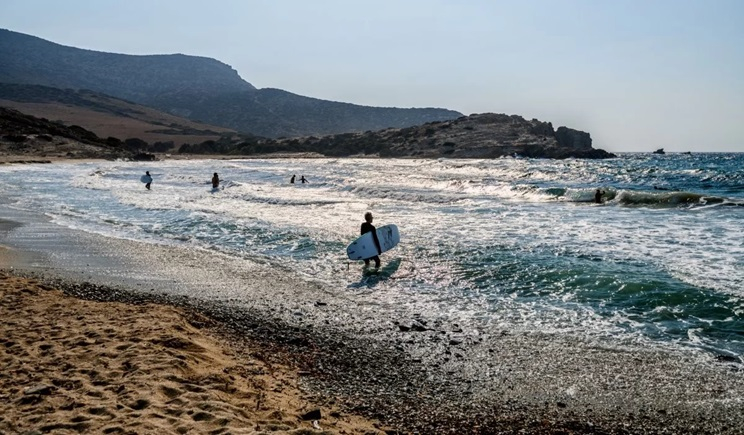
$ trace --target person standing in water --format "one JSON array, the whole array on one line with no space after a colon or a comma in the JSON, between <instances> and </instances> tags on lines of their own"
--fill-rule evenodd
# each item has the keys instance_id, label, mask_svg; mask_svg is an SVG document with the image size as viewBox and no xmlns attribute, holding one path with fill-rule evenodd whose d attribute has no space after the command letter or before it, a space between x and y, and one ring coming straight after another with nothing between
<instances>
[{"instance_id":1,"label":"person standing in water","mask_svg":"<svg viewBox=\"0 0 744 435\"><path fill-rule=\"evenodd\" d=\"M300 179L300 180L302 183L303 184L307 183L308 182L305 178L303 174Z\"/></svg>"},{"instance_id":2,"label":"person standing in water","mask_svg":"<svg viewBox=\"0 0 744 435\"><path fill-rule=\"evenodd\" d=\"M602 197L605 193L606 192L599 190L601 189L596 189L594 200L595 203L602 203Z\"/></svg>"},{"instance_id":3,"label":"person standing in water","mask_svg":"<svg viewBox=\"0 0 744 435\"><path fill-rule=\"evenodd\" d=\"M290 183L293 184L295 183L295 179L296 175L292 175L291 180L290 178Z\"/></svg>"},{"instance_id":4,"label":"person standing in water","mask_svg":"<svg viewBox=\"0 0 744 435\"><path fill-rule=\"evenodd\" d=\"M149 180L145 185L146 189L149 190L150 190L151 182L152 182L152 178L149 172L150 171L146 171L146 176Z\"/></svg>"},{"instance_id":5,"label":"person standing in water","mask_svg":"<svg viewBox=\"0 0 744 435\"><path fill-rule=\"evenodd\" d=\"M377 249L378 253L382 251L380 245L377 235L375 225L372 225L373 217L372 212L366 212L364 216L365 221L361 225L361 235L365 234L368 232L372 232L375 245ZM379 255L375 256L364 260L365 267L368 267L370 263L370 260L374 260L375 264L375 268L380 268L380 260Z\"/></svg>"},{"instance_id":6,"label":"person standing in water","mask_svg":"<svg viewBox=\"0 0 744 435\"><path fill-rule=\"evenodd\" d=\"M218 173L215 172L213 175L212 180L211 179L212 183L213 189L215 189L219 187L219 181Z\"/></svg>"}]
</instances>

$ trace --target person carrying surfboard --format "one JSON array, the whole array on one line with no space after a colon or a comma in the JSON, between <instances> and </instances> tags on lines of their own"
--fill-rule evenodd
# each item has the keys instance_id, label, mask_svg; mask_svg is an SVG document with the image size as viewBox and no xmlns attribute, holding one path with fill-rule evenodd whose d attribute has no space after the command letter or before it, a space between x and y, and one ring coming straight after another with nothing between
<instances>
[{"instance_id":1,"label":"person carrying surfboard","mask_svg":"<svg viewBox=\"0 0 744 435\"><path fill-rule=\"evenodd\" d=\"M150 171L146 171L146 176L147 180L149 180L145 185L146 189L149 190L150 190L151 182L152 182L152 178L149 172Z\"/></svg>"},{"instance_id":2,"label":"person carrying surfboard","mask_svg":"<svg viewBox=\"0 0 744 435\"><path fill-rule=\"evenodd\" d=\"M374 225L372 225L373 217L372 212L366 212L364 216L365 221L361 225L361 234L363 235L368 232L372 232L374 241L376 247L378 252L382 252L378 238L376 229ZM374 260L375 264L375 268L380 268L380 260L379 255L375 255L375 256L364 260L365 267L368 267L370 263L370 260Z\"/></svg>"}]
</instances>

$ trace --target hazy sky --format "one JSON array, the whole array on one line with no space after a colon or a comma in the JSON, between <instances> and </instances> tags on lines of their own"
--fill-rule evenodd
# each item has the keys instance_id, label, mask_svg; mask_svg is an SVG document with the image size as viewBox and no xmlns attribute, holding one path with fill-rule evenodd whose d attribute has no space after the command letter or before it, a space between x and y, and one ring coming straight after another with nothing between
<instances>
[{"instance_id":1,"label":"hazy sky","mask_svg":"<svg viewBox=\"0 0 744 435\"><path fill-rule=\"evenodd\" d=\"M649 151L663 146L668 151L744 151L744 0L357 0L119 0L0 0L0 27L37 36L60 44L96 50L132 54L181 53L215 58L232 66L243 78L259 88L271 87L318 98L377 106L450 108L466 114L488 112L515 114L591 132L595 147L613 151Z\"/></svg>"}]
</instances>

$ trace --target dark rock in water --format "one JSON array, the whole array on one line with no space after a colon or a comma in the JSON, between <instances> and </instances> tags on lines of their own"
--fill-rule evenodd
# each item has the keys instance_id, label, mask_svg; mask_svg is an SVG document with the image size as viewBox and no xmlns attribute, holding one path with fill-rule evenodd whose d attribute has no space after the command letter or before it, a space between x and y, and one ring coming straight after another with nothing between
<instances>
[{"instance_id":1,"label":"dark rock in water","mask_svg":"<svg viewBox=\"0 0 744 435\"><path fill-rule=\"evenodd\" d=\"M316 408L306 413L301 416L301 419L305 421L312 420L319 420L322 418L320 409Z\"/></svg>"},{"instance_id":2,"label":"dark rock in water","mask_svg":"<svg viewBox=\"0 0 744 435\"><path fill-rule=\"evenodd\" d=\"M653 154L665 154L665 152L663 148L660 148L653 152Z\"/></svg>"}]
</instances>

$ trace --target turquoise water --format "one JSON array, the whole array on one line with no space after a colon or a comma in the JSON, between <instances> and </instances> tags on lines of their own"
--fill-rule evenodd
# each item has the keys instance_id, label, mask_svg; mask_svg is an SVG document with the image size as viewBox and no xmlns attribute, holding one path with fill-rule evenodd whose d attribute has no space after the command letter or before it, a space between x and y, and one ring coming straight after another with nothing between
<instances>
[{"instance_id":1,"label":"turquoise water","mask_svg":"<svg viewBox=\"0 0 744 435\"><path fill-rule=\"evenodd\" d=\"M216 161L114 162L0 167L4 181L2 193L15 207L47 213L58 224L110 236L215 251L240 258L260 259L322 283L330 290L373 303L376 310L409 310L447 318L464 325L533 330L663 346L688 347L739 356L744 349L744 154L625 154L616 159L599 161L510 159L477 160L288 159ZM401 231L401 245L382 256L385 275L363 275L359 264L348 265L344 249L357 235L364 211L373 211L376 224L396 223ZM146 191L138 179L148 169L154 178L152 191ZM219 191L211 191L210 178L217 171L223 181ZM289 185L291 174L305 175L311 183ZM593 203L596 188L605 191L603 204Z\"/></svg>"}]
</instances>

